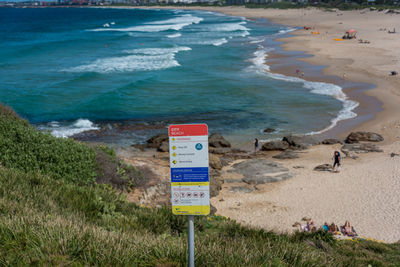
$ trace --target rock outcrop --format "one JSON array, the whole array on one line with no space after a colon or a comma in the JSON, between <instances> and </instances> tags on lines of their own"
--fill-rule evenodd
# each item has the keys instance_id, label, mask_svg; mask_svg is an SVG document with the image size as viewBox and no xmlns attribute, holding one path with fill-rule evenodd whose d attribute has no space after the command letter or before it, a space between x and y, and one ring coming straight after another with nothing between
<instances>
[{"instance_id":1,"label":"rock outcrop","mask_svg":"<svg viewBox=\"0 0 400 267\"><path fill-rule=\"evenodd\" d=\"M359 143L360 141L373 142L379 142L384 140L384 138L380 135L376 133L370 132L364 132L361 131L357 132L351 132L347 137L344 142L350 144L355 143Z\"/></svg>"},{"instance_id":2,"label":"rock outcrop","mask_svg":"<svg viewBox=\"0 0 400 267\"><path fill-rule=\"evenodd\" d=\"M270 133L275 132L275 129L271 128L267 128L262 132L266 133Z\"/></svg>"},{"instance_id":3,"label":"rock outcrop","mask_svg":"<svg viewBox=\"0 0 400 267\"><path fill-rule=\"evenodd\" d=\"M163 141L159 147L157 147L157 151L162 152L169 152L169 143L168 141L164 141L164 143Z\"/></svg>"},{"instance_id":4,"label":"rock outcrop","mask_svg":"<svg viewBox=\"0 0 400 267\"><path fill-rule=\"evenodd\" d=\"M226 147L230 148L231 146L231 144L221 135L217 133L216 133L209 135L209 146L212 147L218 148L221 147Z\"/></svg>"},{"instance_id":5,"label":"rock outcrop","mask_svg":"<svg viewBox=\"0 0 400 267\"><path fill-rule=\"evenodd\" d=\"M341 144L343 144L343 142L337 139L326 139L321 142L321 143L325 145Z\"/></svg>"},{"instance_id":6,"label":"rock outcrop","mask_svg":"<svg viewBox=\"0 0 400 267\"><path fill-rule=\"evenodd\" d=\"M155 148L160 152L169 152L169 138L167 134L158 134L154 136L147 140L147 147L150 148Z\"/></svg>"},{"instance_id":7,"label":"rock outcrop","mask_svg":"<svg viewBox=\"0 0 400 267\"><path fill-rule=\"evenodd\" d=\"M219 157L215 155L211 154L209 154L209 163L210 167L217 170L221 170L222 169L222 165Z\"/></svg>"},{"instance_id":8,"label":"rock outcrop","mask_svg":"<svg viewBox=\"0 0 400 267\"><path fill-rule=\"evenodd\" d=\"M281 150L285 150L289 148L289 143L284 141L278 140L280 141L272 141L264 143L261 148L262 151L270 151Z\"/></svg>"},{"instance_id":9,"label":"rock outcrop","mask_svg":"<svg viewBox=\"0 0 400 267\"><path fill-rule=\"evenodd\" d=\"M293 177L293 174L288 171L290 170L282 165L282 164L265 159L251 159L235 164L231 167L233 168L232 172L235 172L240 174L244 177L240 180L234 181L229 182L243 182L254 185L267 183L281 181Z\"/></svg>"},{"instance_id":10,"label":"rock outcrop","mask_svg":"<svg viewBox=\"0 0 400 267\"><path fill-rule=\"evenodd\" d=\"M342 146L341 151L347 156L351 154L350 152L353 152L358 154L360 153L379 152L383 152L383 150L379 147L374 144L369 143L365 143L359 144L355 143L357 144L346 144Z\"/></svg>"},{"instance_id":11,"label":"rock outcrop","mask_svg":"<svg viewBox=\"0 0 400 267\"><path fill-rule=\"evenodd\" d=\"M147 146L150 148L156 148L160 147L163 142L168 142L169 140L169 138L167 134L158 134L154 136L147 140Z\"/></svg>"},{"instance_id":12,"label":"rock outcrop","mask_svg":"<svg viewBox=\"0 0 400 267\"><path fill-rule=\"evenodd\" d=\"M282 141L287 142L291 148L296 149L306 149L310 147L311 146L320 144L318 143L320 142L310 136L298 136L291 135L283 137Z\"/></svg>"}]
</instances>

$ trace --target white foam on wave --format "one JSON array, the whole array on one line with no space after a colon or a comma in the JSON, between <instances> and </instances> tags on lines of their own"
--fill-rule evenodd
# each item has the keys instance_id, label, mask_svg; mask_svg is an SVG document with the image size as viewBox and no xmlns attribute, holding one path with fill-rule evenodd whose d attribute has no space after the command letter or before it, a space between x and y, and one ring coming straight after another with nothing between
<instances>
[{"instance_id":1,"label":"white foam on wave","mask_svg":"<svg viewBox=\"0 0 400 267\"><path fill-rule=\"evenodd\" d=\"M189 47L179 46L175 46L177 47L165 48L145 48L139 49L127 50L123 51L126 53L133 54L154 55L162 55L174 53L174 54L179 52L182 51L189 51L193 50Z\"/></svg>"},{"instance_id":2,"label":"white foam on wave","mask_svg":"<svg viewBox=\"0 0 400 267\"><path fill-rule=\"evenodd\" d=\"M248 43L255 44L261 43L265 41L265 38L254 38L250 37L251 41Z\"/></svg>"},{"instance_id":3,"label":"white foam on wave","mask_svg":"<svg viewBox=\"0 0 400 267\"><path fill-rule=\"evenodd\" d=\"M164 31L173 30L178 31L187 26L193 24L198 24L204 19L202 18L190 15L182 15L182 16L166 20L160 21L150 22L146 24L142 25L123 28L103 28L91 29L87 31L92 31L96 32L101 31L109 31L132 32L160 32Z\"/></svg>"},{"instance_id":4,"label":"white foam on wave","mask_svg":"<svg viewBox=\"0 0 400 267\"><path fill-rule=\"evenodd\" d=\"M241 22L231 23L223 23L211 26L213 31L225 32L244 31L250 31L250 29L244 26L248 22L242 21Z\"/></svg>"},{"instance_id":5,"label":"white foam on wave","mask_svg":"<svg viewBox=\"0 0 400 267\"><path fill-rule=\"evenodd\" d=\"M74 122L70 124L62 125L58 122L57 121L53 121L45 125L42 125L38 127L39 130L46 131L50 131L51 134L56 137L62 138L66 138L86 131L93 130L99 130L100 128L88 119L79 119Z\"/></svg>"},{"instance_id":6,"label":"white foam on wave","mask_svg":"<svg viewBox=\"0 0 400 267\"><path fill-rule=\"evenodd\" d=\"M172 67L181 66L175 59L173 54L165 54L167 55L143 56L135 55L131 55L123 57L113 57L102 59L97 60L92 63L75 67L67 70L73 72L96 72L100 73L121 72L143 71L156 70L164 69Z\"/></svg>"},{"instance_id":7,"label":"white foam on wave","mask_svg":"<svg viewBox=\"0 0 400 267\"><path fill-rule=\"evenodd\" d=\"M152 25L156 25L175 24L186 24L188 25L193 24L197 24L204 20L203 19L203 18L190 15L191 14L186 14L179 17L177 17L165 20L152 22L147 23L147 24Z\"/></svg>"},{"instance_id":8,"label":"white foam on wave","mask_svg":"<svg viewBox=\"0 0 400 267\"><path fill-rule=\"evenodd\" d=\"M182 34L181 33L177 33L175 34L167 35L168 38L177 38L182 36Z\"/></svg>"},{"instance_id":9,"label":"white foam on wave","mask_svg":"<svg viewBox=\"0 0 400 267\"><path fill-rule=\"evenodd\" d=\"M228 43L228 40L225 38L219 38L221 39L209 40L208 40L197 42L194 44L207 45L220 46L226 43Z\"/></svg>"},{"instance_id":10,"label":"white foam on wave","mask_svg":"<svg viewBox=\"0 0 400 267\"><path fill-rule=\"evenodd\" d=\"M190 51L191 47L174 47L172 48L148 48L129 50L123 51L131 55L116 57L112 57L96 60L93 62L88 64L82 65L64 70L64 71L75 72L96 72L100 73L121 72L146 71L166 69L168 68L180 66L179 62L175 58L175 54L181 51Z\"/></svg>"},{"instance_id":11,"label":"white foam on wave","mask_svg":"<svg viewBox=\"0 0 400 267\"><path fill-rule=\"evenodd\" d=\"M289 28L285 29L279 30L278 34L283 34L295 31L297 29L295 28Z\"/></svg>"},{"instance_id":12,"label":"white foam on wave","mask_svg":"<svg viewBox=\"0 0 400 267\"><path fill-rule=\"evenodd\" d=\"M188 26L185 24L171 24L167 25L148 25L136 26L124 28L101 28L88 30L96 32L100 31L110 31L131 32L158 32L170 30L174 30L177 31L181 29L186 26Z\"/></svg>"},{"instance_id":13,"label":"white foam on wave","mask_svg":"<svg viewBox=\"0 0 400 267\"><path fill-rule=\"evenodd\" d=\"M259 44L259 49L253 53L254 57L250 60L254 63L249 69L251 71L275 79L290 82L298 83L302 83L304 88L309 89L311 93L330 96L342 102L342 109L340 110L335 118L331 119L331 124L322 130L308 133L306 134L309 135L319 134L329 130L336 126L339 121L353 118L358 115L353 111L359 104L359 103L348 99L347 95L343 92L341 87L337 85L329 83L321 82L315 82L307 81L298 77L287 76L282 74L274 73L270 73L270 67L266 63L267 52L271 50L269 50L260 45Z\"/></svg>"}]
</instances>

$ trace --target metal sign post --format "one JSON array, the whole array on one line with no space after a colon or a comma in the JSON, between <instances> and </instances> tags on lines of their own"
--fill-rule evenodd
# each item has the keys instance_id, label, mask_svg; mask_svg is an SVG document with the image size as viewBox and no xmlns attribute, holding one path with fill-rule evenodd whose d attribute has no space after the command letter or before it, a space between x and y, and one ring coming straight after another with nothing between
<instances>
[{"instance_id":1,"label":"metal sign post","mask_svg":"<svg viewBox=\"0 0 400 267\"><path fill-rule=\"evenodd\" d=\"M194 217L193 215L189 215L188 218L188 266L190 267L194 267Z\"/></svg>"},{"instance_id":2,"label":"metal sign post","mask_svg":"<svg viewBox=\"0 0 400 267\"><path fill-rule=\"evenodd\" d=\"M178 215L188 215L188 261L189 267L194 267L194 215L208 215L210 211L209 174L208 139L208 128L206 124L184 124L182 125L171 125L169 128L169 138L171 177L171 197L173 214Z\"/></svg>"}]
</instances>

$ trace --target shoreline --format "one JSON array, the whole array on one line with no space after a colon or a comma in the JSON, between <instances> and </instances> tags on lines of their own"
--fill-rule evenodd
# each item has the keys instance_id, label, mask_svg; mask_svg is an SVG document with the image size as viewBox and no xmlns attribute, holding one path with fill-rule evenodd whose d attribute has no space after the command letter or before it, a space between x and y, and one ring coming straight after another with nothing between
<instances>
[{"instance_id":1,"label":"shoreline","mask_svg":"<svg viewBox=\"0 0 400 267\"><path fill-rule=\"evenodd\" d=\"M295 64L302 62L297 58L309 57L310 55L302 51L290 51L297 53L294 59L290 57L294 55L283 54L284 52L278 39L286 39L291 37L285 37L286 35L291 34L293 28L286 32L285 32L274 37L273 43L273 52L268 52L268 55L265 59L265 65L272 70L267 72L273 74L278 73L286 76L289 78L296 78L296 76L289 72L287 68L276 68L276 65L281 63L270 62L269 59L270 55L276 53L283 57L283 56L288 57L291 62L289 68L294 68ZM344 107L338 112L337 116L332 118L326 127L299 134L300 135L312 135L321 140L328 137L338 137L338 133L346 134L344 133L346 132L339 127L343 121L353 121L355 118L347 119L339 119L340 113L346 109ZM330 85L336 85L341 87L343 92L343 86L338 82L339 78L332 76L328 82L324 74L317 79L318 74L324 66L308 64L311 66L309 73L307 70L307 77L300 78L306 82L317 82L326 83ZM83 136L83 141L91 141L90 137L95 135L92 130L102 130L105 124L123 124L132 122L135 120L107 121L98 121L92 122L87 120L88 124L92 124L86 128L88 128L88 134L85 138L85 131L76 134L79 136ZM110 7L91 7L89 8L134 9L156 9L159 7ZM234 141L234 144L241 148L245 148L251 145L252 142L240 142L238 143ZM267 135L258 137L267 140L283 137L283 135L277 137L275 136L271 137ZM345 102L332 95L322 93L322 95L327 95L343 103ZM39 126L46 129L45 123L39 124ZM167 9L176 9L171 7L161 7ZM80 120L85 120L87 119L78 119L75 121L71 121L71 123ZM314 73L312 79L309 75L310 73ZM285 25L277 24L277 26L287 26ZM99 141L95 139L92 141L96 142ZM97 135L102 136L102 132ZM316 94L311 91L310 94ZM259 129L261 133L263 129ZM333 121L338 120L338 123ZM109 143L110 139L106 142ZM117 133L120 130L116 130ZM271 23L269 20L268 24ZM354 117L358 118L359 116Z\"/></svg>"},{"instance_id":2,"label":"shoreline","mask_svg":"<svg viewBox=\"0 0 400 267\"><path fill-rule=\"evenodd\" d=\"M346 81L374 85L375 87L364 90L357 88L353 90L346 90L346 95L360 103L359 109L362 109L361 116L363 120L360 124L354 124L343 121L339 124L345 124L343 131L334 129L328 136L342 137L351 131L359 131L364 130L380 132L385 136L385 144L393 143L398 139L394 130L400 123L400 119L396 119L392 114L400 114L400 106L396 103L400 102L400 93L396 92L396 88L400 87L400 81L395 78L390 80L388 65L384 64L386 71L379 69L376 73L373 68L368 69L368 66L375 66L371 63L396 61L390 57L394 56L390 49L385 49L380 42L377 47L362 46L355 40L346 41L343 51L337 55L324 48L329 40L332 45L342 45L334 42L333 38L342 36L344 30L338 31L337 27L345 29L355 26L333 26L322 20L320 16L335 20L340 14L340 20L344 20L344 13L347 19L352 21L355 14L364 19L367 29L374 25L374 29L380 27L370 21L369 16L378 17L385 16L396 19L395 15L387 15L382 12L365 10L360 10L329 12L313 8L281 10L271 9L248 9L244 7L175 7L155 6L153 7L123 7L127 8L150 9L174 9L197 10L217 12L232 16L245 17L249 19L256 19L265 18L276 24L286 25L290 27L298 27L308 23L322 33L325 32L327 36L317 35L321 42L312 42L316 38L308 32L304 33L300 29L290 33L295 36L283 38L278 37L276 41L284 41L281 46L284 51L297 51L305 53L306 57L297 59L315 66L323 66L322 73L324 75L340 77L345 72ZM351 52L359 48L363 56L373 56L370 62L357 62ZM369 106L372 102L375 106L381 103L381 107L376 107L371 111ZM398 56L396 65L400 70L400 56ZM396 22L386 21L385 24L396 25ZM397 51L395 47L390 47L393 51ZM343 56L347 51L350 56ZM400 19L397 23L400 29ZM384 53L377 55L376 51ZM371 101L371 97L378 101ZM368 103L362 102L368 99Z\"/></svg>"}]
</instances>

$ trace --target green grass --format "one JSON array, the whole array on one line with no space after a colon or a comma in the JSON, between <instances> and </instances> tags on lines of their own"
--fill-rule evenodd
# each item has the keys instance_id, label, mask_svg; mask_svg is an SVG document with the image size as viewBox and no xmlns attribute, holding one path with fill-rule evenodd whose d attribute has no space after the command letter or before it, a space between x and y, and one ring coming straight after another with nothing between
<instances>
[{"instance_id":1,"label":"green grass","mask_svg":"<svg viewBox=\"0 0 400 267\"><path fill-rule=\"evenodd\" d=\"M81 172L59 172L57 166L41 167L54 164L36 156L36 163L26 164L9 161L0 168L0 266L185 266L187 262L186 257L186 218L182 216L174 216L168 207L156 209L141 207L127 201L122 193L107 184L81 182L84 177ZM218 216L202 217L195 218L196 236L196 266L369 266L400 266L400 244L383 244L371 241L339 242L326 232L298 233L293 235L277 234L263 230L242 226L234 221ZM39 137L31 138L33 128L26 122L13 117L16 126L9 125L12 115L1 112L0 125L7 125L0 128L0 135L5 136L12 135L8 131L18 128L18 132L29 132L24 136L37 143L31 143L32 147L43 148L40 137L51 141L52 146L65 146L71 143L76 159L81 156L78 151L94 153L86 145L63 139L55 139L45 134L37 133ZM29 158L40 153L29 148L23 149L13 148L8 151L29 152ZM115 161L114 154L105 148L99 148ZM88 160L84 168L91 169L94 161ZM73 170L77 166L72 160ZM55 155L50 155L47 159L52 159ZM18 142L11 145L18 146ZM9 142L16 139L12 137Z\"/></svg>"}]
</instances>

